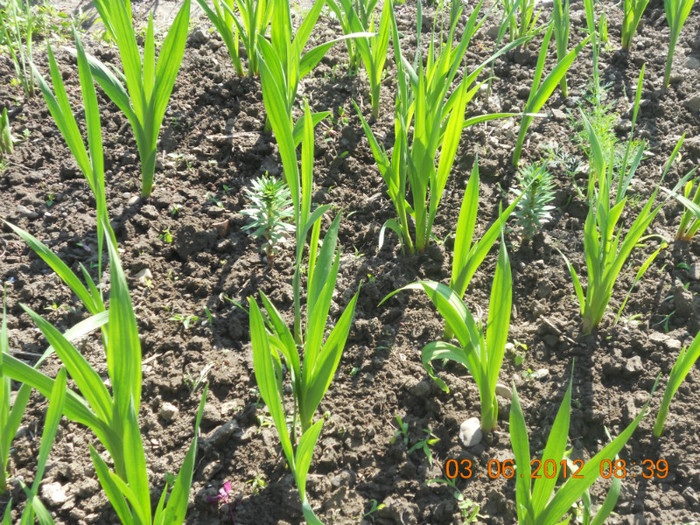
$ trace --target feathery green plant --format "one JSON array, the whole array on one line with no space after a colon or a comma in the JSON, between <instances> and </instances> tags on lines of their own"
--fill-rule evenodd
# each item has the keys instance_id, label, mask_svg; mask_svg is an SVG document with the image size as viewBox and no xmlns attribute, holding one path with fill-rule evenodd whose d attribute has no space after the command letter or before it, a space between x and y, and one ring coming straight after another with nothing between
<instances>
[{"instance_id":1,"label":"feathery green plant","mask_svg":"<svg viewBox=\"0 0 700 525\"><path fill-rule=\"evenodd\" d=\"M143 59L140 55L128 0L95 0L94 4L108 32L117 44L124 72L113 71L92 56L89 61L94 77L108 96L126 116L133 130L142 166L142 197L149 197L152 191L156 166L157 142L165 113L183 57L189 24L190 0L185 0L165 37L156 62L153 17L151 13L145 36Z\"/></svg>"},{"instance_id":2,"label":"feathery green plant","mask_svg":"<svg viewBox=\"0 0 700 525\"><path fill-rule=\"evenodd\" d=\"M275 257L279 251L281 245L294 230L293 226L287 221L294 218L294 211L292 203L290 190L284 181L266 174L252 181L251 188L247 188L245 192L250 202L250 206L240 212L252 221L242 229L250 231L250 235L256 239L262 237L265 241L260 249L266 255L269 266L273 266Z\"/></svg>"},{"instance_id":3,"label":"feathery green plant","mask_svg":"<svg viewBox=\"0 0 700 525\"><path fill-rule=\"evenodd\" d=\"M663 431L666 418L672 401L678 389L700 356L700 333L698 333L689 347L682 349L670 373L668 381L653 429L653 432L656 437L660 437Z\"/></svg>"},{"instance_id":4,"label":"feathery green plant","mask_svg":"<svg viewBox=\"0 0 700 525\"><path fill-rule=\"evenodd\" d=\"M266 34L272 15L273 0L212 0L212 7L207 0L197 0L199 5L222 37L232 61L237 74L243 77L244 71L239 48L239 42L243 43L248 61L247 76L253 76L259 74L258 57L258 37Z\"/></svg>"},{"instance_id":5,"label":"feathery green plant","mask_svg":"<svg viewBox=\"0 0 700 525\"><path fill-rule=\"evenodd\" d=\"M9 119L7 112L7 108L3 108L2 116L0 114L0 154L5 155L13 154L13 141Z\"/></svg>"},{"instance_id":6,"label":"feathery green plant","mask_svg":"<svg viewBox=\"0 0 700 525\"><path fill-rule=\"evenodd\" d=\"M551 72L542 80L543 71L550 40L555 26L550 24L544 37L537 63L531 91L525 106L513 157L513 164L517 166L520 158L522 149L527 131L536 113L542 108L564 76L579 53L588 42L590 37L586 38L567 54L564 58L560 60Z\"/></svg>"},{"instance_id":7,"label":"feathery green plant","mask_svg":"<svg viewBox=\"0 0 700 525\"><path fill-rule=\"evenodd\" d=\"M573 504L586 495L587 489L595 483L601 473L601 462L612 461L627 442L645 415L649 405L648 400L640 413L620 434L592 458L584 464L577 474L571 476L556 490L557 476L550 477L544 476L532 480L530 445L525 421L517 390L513 384L513 397L510 412L510 438L516 465L515 473L516 505L519 525L554 525L568 522L566 516ZM552 461L557 469L564 460L569 430L572 381L570 380L567 390L551 429L541 460L542 466ZM614 484L595 518L588 522L594 525L602 525L614 508L619 492L619 485Z\"/></svg>"},{"instance_id":8,"label":"feathery green plant","mask_svg":"<svg viewBox=\"0 0 700 525\"><path fill-rule=\"evenodd\" d=\"M379 115L380 91L383 71L387 55L391 27L395 24L392 0L385 0L376 34L373 16L368 22L363 21L353 0L325 0L341 22L344 34L349 35L356 33L373 33L371 37L346 40L350 57L350 64L352 68L358 57L362 60L369 79L372 114L377 119Z\"/></svg>"},{"instance_id":9,"label":"feathery green plant","mask_svg":"<svg viewBox=\"0 0 700 525\"><path fill-rule=\"evenodd\" d=\"M549 204L554 198L555 185L553 179L552 173L547 170L547 162L539 164L529 164L521 168L517 177L519 187L510 190L517 197L522 197L514 213L517 225L522 228L523 239L529 240L547 223L551 220L551 211L555 208Z\"/></svg>"},{"instance_id":10,"label":"feathery green plant","mask_svg":"<svg viewBox=\"0 0 700 525\"><path fill-rule=\"evenodd\" d=\"M30 0L9 0L0 13L0 34L5 43L12 61L16 74L26 97L34 96L35 86L32 74L33 62L32 46L33 42L33 34L35 23L35 17Z\"/></svg>"},{"instance_id":11,"label":"feathery green plant","mask_svg":"<svg viewBox=\"0 0 700 525\"><path fill-rule=\"evenodd\" d=\"M627 50L631 48L634 35L635 34L641 18L650 0L623 0L623 18L621 28L621 45L622 49Z\"/></svg>"},{"instance_id":12,"label":"feathery green plant","mask_svg":"<svg viewBox=\"0 0 700 525\"><path fill-rule=\"evenodd\" d=\"M680 33L691 10L694 4L695 0L664 0L664 6L667 20L670 30L670 36L668 53L664 76L664 88L668 87L672 68L673 58L675 53L675 49Z\"/></svg>"},{"instance_id":13,"label":"feathery green plant","mask_svg":"<svg viewBox=\"0 0 700 525\"><path fill-rule=\"evenodd\" d=\"M502 237L494 279L492 284L487 323L484 328L480 320L475 320L456 291L441 283L425 280L412 283L389 294L382 302L401 291L423 289L444 319L447 326L459 342L459 346L443 341L436 341L428 344L421 351L423 366L444 392L450 392L444 380L437 377L430 361L446 359L459 363L467 368L478 386L481 406L481 430L488 433L497 426L498 403L495 391L504 356L510 322L512 302L512 290L511 269L504 240Z\"/></svg>"}]
</instances>

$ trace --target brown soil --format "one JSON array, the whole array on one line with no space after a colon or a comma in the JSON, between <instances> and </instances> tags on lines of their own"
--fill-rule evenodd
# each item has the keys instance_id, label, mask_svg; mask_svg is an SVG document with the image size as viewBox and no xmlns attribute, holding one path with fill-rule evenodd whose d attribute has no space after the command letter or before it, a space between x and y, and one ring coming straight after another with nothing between
<instances>
[{"instance_id":1,"label":"brown soil","mask_svg":"<svg viewBox=\"0 0 700 525\"><path fill-rule=\"evenodd\" d=\"M261 173L280 174L281 166L273 136L263 133L264 111L259 80L236 78L221 39L205 31L204 40L188 45L161 135L157 184L150 200L139 200L140 165L127 119L102 95L101 100L108 201L139 322L145 364L141 420L154 495L161 492L166 472L177 472L192 437L194 416L201 391L192 392L185 381L208 367L209 390L187 523L231 523L229 511L207 502L228 479L231 483L237 524L302 523L298 494L255 384L246 312L235 306L261 290L286 314L292 312L292 251L283 252L270 270L245 231L243 187ZM366 76L347 74L345 48L338 45L308 77L300 91L316 111L331 110L334 115L316 128L315 202L333 204L345 211L339 236L343 255L332 314L337 316L363 280L353 328L335 380L320 408L330 414L314 455L309 482L310 500L325 523L358 523L376 501L386 506L364 519L365 523L462 523L452 488L428 482L441 477L447 459L470 459L478 476L456 484L466 497L481 506L479 522L497 524L516 522L514 481L487 477L488 461L512 458L505 399L499 429L469 450L458 439L460 422L479 414L478 390L465 369L449 364L439 371L452 393L441 392L421 367L420 348L441 336L442 322L423 294L403 293L378 307L388 293L419 278L449 281L453 230L469 171L478 153L482 178L479 232L497 217L499 203L516 176L510 162L518 122L498 121L465 132L434 232L439 239L424 256L403 257L391 233L381 251L377 248L379 228L394 213L351 101L356 100L369 115ZM586 209L567 173L554 166L557 187L555 217L532 242L523 242L516 231L508 235L514 285L514 308L509 340L528 345L524 364L504 361L501 382L517 385L528 423L533 454L542 449L573 369L573 402L570 441L575 456L589 458L606 444L605 427L615 436L638 414L659 374L662 389L681 345L689 345L700 327L699 281L692 267L700 262L699 242L669 244L634 291L617 326L610 312L593 336L582 337L572 283L557 247L585 274L583 231ZM27 101L15 85L8 56L0 56L0 107L8 107L15 137L23 138L0 177L0 216L40 237L72 268L96 262L94 201L40 95ZM652 191L680 134L687 134L682 157L666 178L669 187L700 160L700 114L688 102L700 94L700 8L694 7L676 49L674 81L667 92L661 91L668 33L661 1L648 6L631 53L618 52L620 8L606 1L612 49L601 53L601 72L620 118L619 137L625 139L631 116L628 110L642 63L647 67L636 137L646 139L648 156L637 174L634 189L642 198ZM700 371L694 367L675 398L662 439L653 438L651 429L661 395L657 392L648 415L620 455L629 463L665 459L670 469L665 479L644 479L637 468L626 477L612 523L684 523L700 519L700 422L698 418ZM20 308L20 302L43 314L63 332L85 316L74 296L17 237L7 229L0 231L0 280L6 284L11 350L30 362L47 344ZM43 484L59 482L68 500L49 507L57 523L113 523L118 520L101 490L87 452L93 434L78 425L62 421ZM568 113L574 116L590 81L591 49L585 49L569 71L570 99L556 91L544 109L560 111L532 123L523 161L542 158L541 144L553 143L582 160L583 154L573 141ZM496 61L492 99L477 98L469 108L474 115L497 110L519 111L528 97L539 41ZM35 394L12 452L11 474L32 480L47 401ZM394 69L392 56L382 91L382 114L371 126L389 147L392 138ZM609 311L616 312L640 265L659 243L658 236L635 251L617 287ZM469 287L467 305L485 310L496 260L489 256ZM672 241L682 209L671 201L652 224L651 233ZM498 21L492 14L466 55L470 68L487 57L495 42L486 33ZM395 7L406 47L415 46L415 1ZM73 60L62 50L57 54L72 98L79 103L78 79ZM425 436L425 428L437 435L432 466L422 451L407 451ZM572 43L580 41L586 24L581 3L572 5ZM88 41L88 48L102 60L118 63L116 49ZM101 347L93 336L83 346L88 359L103 369ZM333 22L323 17L313 37L322 42L340 31ZM158 416L165 402L178 406L179 418L168 424ZM408 424L408 444L395 438L397 414ZM595 501L601 502L608 485L603 479L591 489ZM46 55L39 44L35 58L40 71L47 72ZM188 329L170 318L176 315L199 317ZM12 516L18 518L24 499L17 487L10 494L18 504ZM146 268L153 275L150 288L135 277ZM528 380L526 370L548 370L546 377ZM42 369L54 375L60 364L54 357ZM425 7L424 27L429 29L435 9ZM630 204L625 224L642 205ZM163 231L171 232L172 243L163 241ZM216 226L228 220L226 232Z\"/></svg>"}]
</instances>

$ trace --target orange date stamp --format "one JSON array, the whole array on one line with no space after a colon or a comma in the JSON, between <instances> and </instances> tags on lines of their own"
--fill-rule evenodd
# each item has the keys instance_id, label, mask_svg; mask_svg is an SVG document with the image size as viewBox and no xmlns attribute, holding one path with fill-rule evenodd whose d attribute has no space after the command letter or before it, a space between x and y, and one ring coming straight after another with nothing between
<instances>
[{"instance_id":1,"label":"orange date stamp","mask_svg":"<svg viewBox=\"0 0 700 525\"><path fill-rule=\"evenodd\" d=\"M669 469L668 462L664 459L653 460L645 459L639 462L630 462L621 459L611 460L601 460L599 467L600 476L605 479L615 478L619 479L641 477L647 479L665 479L668 475ZM518 476L515 462L511 459L501 460L493 459L489 460L486 471L482 473L477 472L471 460L467 459L458 460L453 458L448 460L445 465L445 474L448 479L462 479L481 478L496 479L501 478L510 479ZM566 479L570 477L581 479L585 477L581 474L585 465L584 461L579 459L571 461L563 460L558 463L552 459L545 460L533 459L530 464L530 478L535 479L544 478L553 479L561 476ZM525 477L526 473L520 473L519 477Z\"/></svg>"}]
</instances>

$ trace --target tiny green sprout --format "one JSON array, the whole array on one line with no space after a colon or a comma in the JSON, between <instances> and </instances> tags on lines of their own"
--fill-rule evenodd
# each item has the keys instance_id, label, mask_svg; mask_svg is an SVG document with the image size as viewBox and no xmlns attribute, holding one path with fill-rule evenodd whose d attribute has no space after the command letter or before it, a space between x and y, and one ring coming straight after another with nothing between
<instances>
[{"instance_id":1,"label":"tiny green sprout","mask_svg":"<svg viewBox=\"0 0 700 525\"><path fill-rule=\"evenodd\" d=\"M391 444L395 444L398 438L401 438L404 444L404 445L408 445L408 424L404 422L400 416L396 415L395 417L399 427L396 431L392 439Z\"/></svg>"},{"instance_id":2,"label":"tiny green sprout","mask_svg":"<svg viewBox=\"0 0 700 525\"><path fill-rule=\"evenodd\" d=\"M257 415L257 418L259 429L260 432L263 428L269 427L272 427L274 423L272 417L267 415L259 415L261 414Z\"/></svg>"},{"instance_id":3,"label":"tiny green sprout","mask_svg":"<svg viewBox=\"0 0 700 525\"><path fill-rule=\"evenodd\" d=\"M214 196L207 193L205 196L206 200L214 204L219 208L223 208L223 204L222 201Z\"/></svg>"},{"instance_id":4,"label":"tiny green sprout","mask_svg":"<svg viewBox=\"0 0 700 525\"><path fill-rule=\"evenodd\" d=\"M469 498L465 497L460 491L455 491L454 496L458 503L458 507L464 524L474 523L478 523L480 518L482 519L488 517L483 515L479 514L480 506Z\"/></svg>"},{"instance_id":5,"label":"tiny green sprout","mask_svg":"<svg viewBox=\"0 0 700 525\"><path fill-rule=\"evenodd\" d=\"M430 466L432 466L433 459L431 451L429 447L433 445L439 441L439 438L432 432L428 429L423 429L423 431L427 436L420 440L416 443L409 449L407 453L410 454L418 449L422 449L428 460Z\"/></svg>"},{"instance_id":6,"label":"tiny green sprout","mask_svg":"<svg viewBox=\"0 0 700 525\"><path fill-rule=\"evenodd\" d=\"M45 200L47 206L50 207L54 204L55 200L55 198L54 194L50 193L49 193L46 198L46 202Z\"/></svg>"},{"instance_id":7,"label":"tiny green sprout","mask_svg":"<svg viewBox=\"0 0 700 525\"><path fill-rule=\"evenodd\" d=\"M170 212L169 212L171 216L175 217L180 215L182 211L182 206L175 204L171 207Z\"/></svg>"},{"instance_id":8,"label":"tiny green sprout","mask_svg":"<svg viewBox=\"0 0 700 525\"><path fill-rule=\"evenodd\" d=\"M159 239L167 244L171 244L173 240L172 237L171 233L169 228L163 229L161 235L159 235Z\"/></svg>"},{"instance_id":9,"label":"tiny green sprout","mask_svg":"<svg viewBox=\"0 0 700 525\"><path fill-rule=\"evenodd\" d=\"M259 473L253 479L246 481L246 484L250 484L253 490L253 495L258 495L260 491L266 488L268 484L265 478L265 473Z\"/></svg>"},{"instance_id":10,"label":"tiny green sprout","mask_svg":"<svg viewBox=\"0 0 700 525\"><path fill-rule=\"evenodd\" d=\"M198 376L193 375L188 372L183 377L183 383L186 385L192 395L201 385L203 385L208 381L207 376L214 364L210 362L201 370Z\"/></svg>"},{"instance_id":11,"label":"tiny green sprout","mask_svg":"<svg viewBox=\"0 0 700 525\"><path fill-rule=\"evenodd\" d=\"M359 368L354 366L350 372L350 376L352 377L356 376L359 371Z\"/></svg>"},{"instance_id":12,"label":"tiny green sprout","mask_svg":"<svg viewBox=\"0 0 700 525\"><path fill-rule=\"evenodd\" d=\"M547 163L538 164L529 164L521 168L517 178L519 187L511 189L516 199L524 194L523 198L519 201L514 213L518 225L522 228L524 240L530 240L543 226L551 220L551 211L555 207L550 205L554 198L554 184L552 173L546 169Z\"/></svg>"},{"instance_id":13,"label":"tiny green sprout","mask_svg":"<svg viewBox=\"0 0 700 525\"><path fill-rule=\"evenodd\" d=\"M387 506L383 503L380 504L375 498L370 500L371 505L370 510L364 514L360 516L356 516L355 519L362 520L369 518L374 524L374 514L378 511L386 507Z\"/></svg>"},{"instance_id":14,"label":"tiny green sprout","mask_svg":"<svg viewBox=\"0 0 700 525\"><path fill-rule=\"evenodd\" d=\"M515 365L520 366L524 363L527 349L527 345L518 341L514 339L512 343L507 343L505 348L509 355L512 356Z\"/></svg>"},{"instance_id":15,"label":"tiny green sprout","mask_svg":"<svg viewBox=\"0 0 700 525\"><path fill-rule=\"evenodd\" d=\"M204 308L205 313L207 317L208 322L210 326L213 326L213 318L210 310L206 305Z\"/></svg>"},{"instance_id":16,"label":"tiny green sprout","mask_svg":"<svg viewBox=\"0 0 700 525\"><path fill-rule=\"evenodd\" d=\"M173 486L177 479L176 475L170 472L166 472L165 476L164 476L166 484L170 485L168 486Z\"/></svg>"},{"instance_id":17,"label":"tiny green sprout","mask_svg":"<svg viewBox=\"0 0 700 525\"><path fill-rule=\"evenodd\" d=\"M284 181L266 174L252 181L251 188L244 190L250 202L250 206L240 212L251 219L250 223L242 229L251 231L250 235L256 239L261 238L265 240L261 248L262 252L266 255L269 267L273 266L275 257L279 252L281 244L294 232L294 226L288 222L294 215L290 190Z\"/></svg>"},{"instance_id":18,"label":"tiny green sprout","mask_svg":"<svg viewBox=\"0 0 700 525\"><path fill-rule=\"evenodd\" d=\"M191 323L196 323L200 318L194 315L189 315L175 314L168 320L174 321L181 322L185 330L189 329Z\"/></svg>"}]
</instances>

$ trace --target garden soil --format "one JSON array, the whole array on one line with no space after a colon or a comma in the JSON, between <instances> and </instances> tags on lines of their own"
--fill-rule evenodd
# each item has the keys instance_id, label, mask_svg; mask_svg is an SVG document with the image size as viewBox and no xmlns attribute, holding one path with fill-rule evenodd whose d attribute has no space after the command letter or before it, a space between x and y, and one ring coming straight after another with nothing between
<instances>
[{"instance_id":1,"label":"garden soil","mask_svg":"<svg viewBox=\"0 0 700 525\"><path fill-rule=\"evenodd\" d=\"M132 132L124 116L100 93L108 203L138 320L144 363L140 418L154 503L164 486L166 474L177 473L193 437L194 420L204 381L210 384L201 429L187 524L302 524L299 496L268 413L255 387L246 304L262 290L291 323L293 253L288 245L270 267L244 229L245 188L262 173L281 176L281 164L273 135L263 132L265 117L259 78L237 78L222 42L201 17L195 20L161 134L155 188L150 199L140 199L140 165ZM340 231L341 263L331 314L335 321L361 283L355 319L338 371L317 415L326 419L310 471L307 495L324 523L460 524L479 506L476 523L515 524L515 479L490 478L498 463L512 458L508 429L509 400L502 397L498 428L469 450L459 442L460 424L480 411L478 389L465 368L448 363L436 368L451 390L442 392L421 365L421 347L441 337L443 324L424 293L403 291L380 305L385 295L419 278L449 282L454 227L468 176L478 155L481 179L477 235L491 225L516 184L511 159L519 122L504 118L465 131L436 221L435 240L424 255L404 256L393 232L378 246L380 228L394 213L352 102L369 118L368 82L364 73L349 74L345 47L338 43L304 81L298 94L315 110L333 113L316 127L314 202L336 207L324 219L324 229L336 213L343 213ZM598 331L583 337L572 281L560 252L570 259L585 283L583 228L587 209L577 190L586 180L585 158L574 131L591 82L591 52L586 47L569 71L570 98L556 91L528 132L522 162L541 161L549 144L584 164L572 178L562 162L549 164L557 183L552 220L531 240L525 241L516 227L506 235L513 276L512 344L499 377L505 386L516 385L524 410L533 455L542 450L556 413L572 377L571 457L589 459L624 429L645 406L658 376L662 378L644 419L619 456L629 465L611 523L664 524L700 521L700 370L695 366L676 395L661 439L650 431L668 375L681 348L691 343L700 326L700 243L672 242L683 210L673 199L664 206L616 284L610 309ZM646 140L646 157L634 179L624 222L628 227L655 187L679 137L686 134L680 157L662 183L670 188L700 160L700 10L695 6L679 39L670 89L661 90L669 34L661 1L651 0L629 54L618 50L621 9L608 0L596 7L608 15L610 44L602 51L600 67L619 139L627 139L638 74L647 65L635 138ZM28 100L14 83L9 57L0 55L0 107L7 107L17 146L0 173L0 216L40 238L75 271L82 262L96 279L95 201L39 94ZM64 331L87 315L71 292L7 226L0 231L0 278L6 289L10 348L14 355L32 364L48 344L20 305L27 305ZM58 524L108 524L119 522L99 485L87 449L96 439L87 428L62 420L40 493ZM528 96L541 39L496 59L490 97L483 88L469 106L469 114L521 111ZM35 393L11 452L10 474L29 483L33 478L47 401ZM381 115L370 126L388 149L393 144L394 64L390 56L382 89ZM476 274L466 294L466 304L485 319L495 264L495 249ZM71 100L81 108L77 70L68 39L53 42ZM465 62L470 71L494 50L495 10L470 45ZM416 3L409 0L396 8L403 49L411 58L416 48ZM117 49L101 41L98 24L84 38L88 50L103 61L119 64ZM473 477L456 481L456 490L441 482L449 459L472 461ZM106 364L98 336L79 342L86 357L107 380ZM319 43L340 35L338 24L323 15L312 39ZM585 37L583 4L572 4L572 44ZM638 268L663 240L669 241L640 283L633 282ZM667 461L668 475L643 478L641 462ZM17 485L0 500L1 507L14 498L13 521L18 521L24 498ZM599 480L590 491L600 505L612 480ZM226 481L231 483L228 504L211 503ZM434 6L423 9L424 36L437 16ZM48 74L44 45L36 44L37 68ZM60 364L54 356L41 369L55 376ZM133 3L142 24L151 4ZM630 288L631 295L617 325L614 316ZM430 459L419 443L431 433ZM156 7L168 13L177 3L165 2ZM398 433L397 415L407 426L407 434ZM542 20L548 20L551 7L543 6Z\"/></svg>"}]
</instances>

